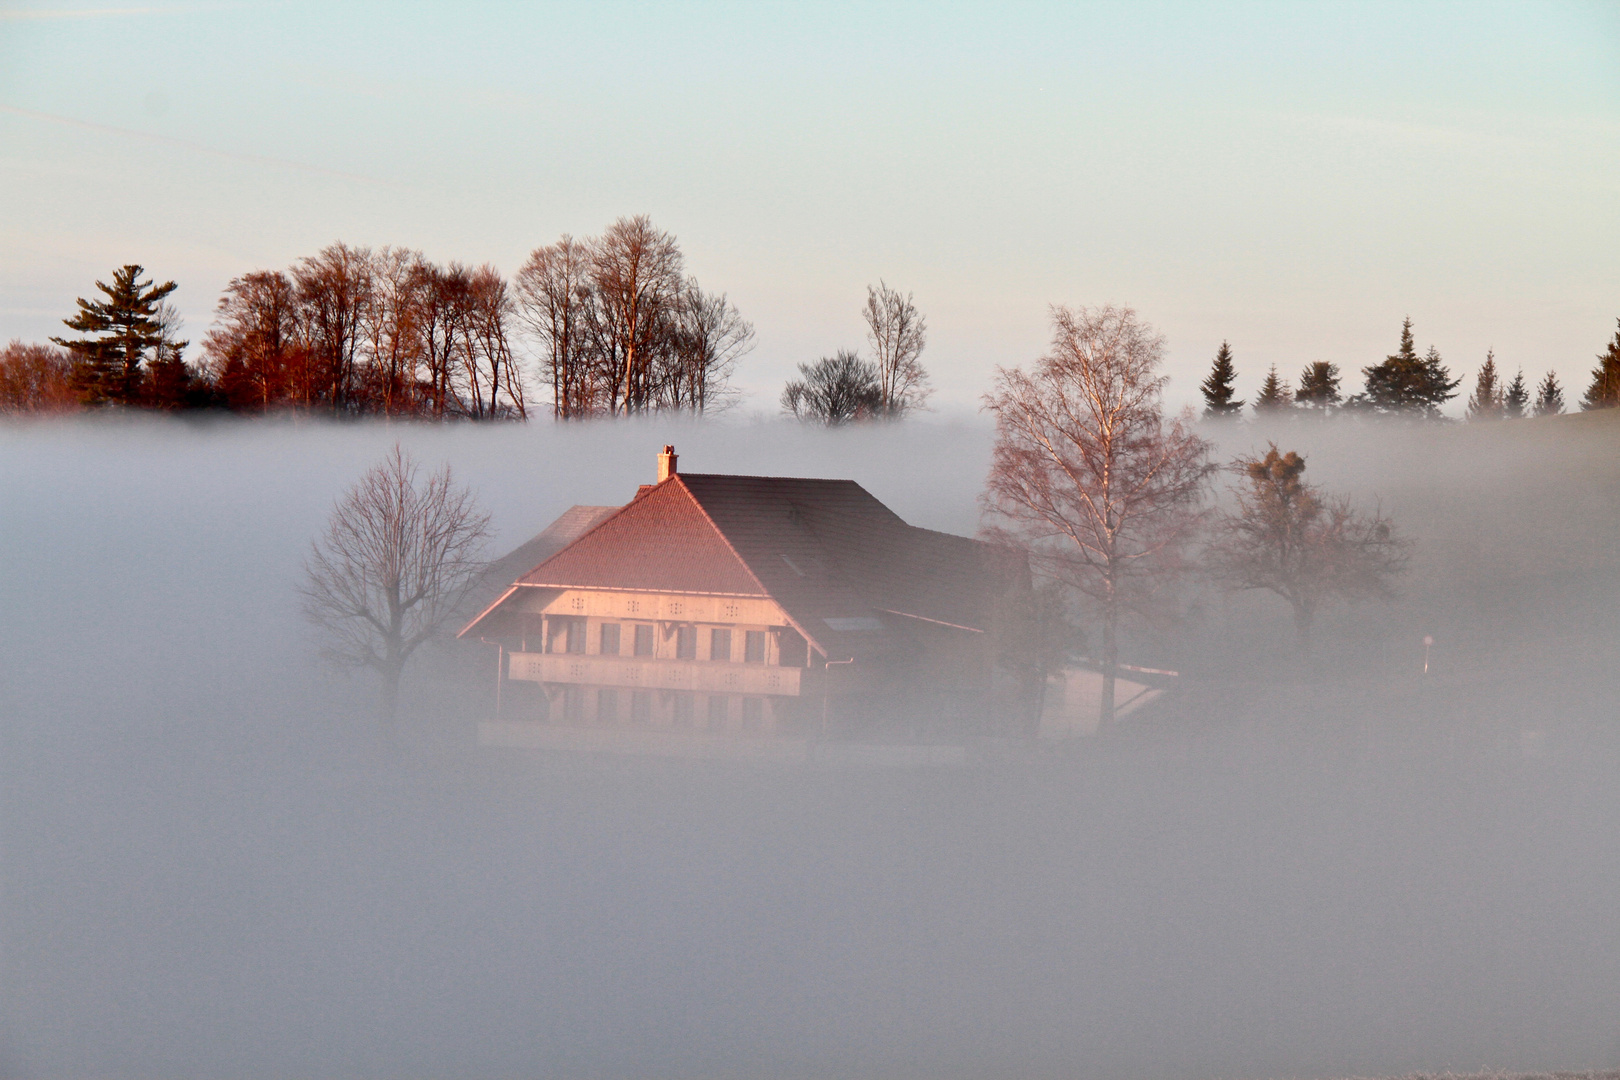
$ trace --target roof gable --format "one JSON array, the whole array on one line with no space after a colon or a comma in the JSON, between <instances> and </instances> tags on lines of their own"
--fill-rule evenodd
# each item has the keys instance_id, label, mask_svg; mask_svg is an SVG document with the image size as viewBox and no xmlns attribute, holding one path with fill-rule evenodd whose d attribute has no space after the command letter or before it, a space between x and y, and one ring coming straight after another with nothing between
<instances>
[{"instance_id":1,"label":"roof gable","mask_svg":"<svg viewBox=\"0 0 1620 1080\"><path fill-rule=\"evenodd\" d=\"M681 483L674 478L650 490L605 519L561 551L518 579L518 584L555 587L633 589L653 591L765 596L766 591Z\"/></svg>"}]
</instances>

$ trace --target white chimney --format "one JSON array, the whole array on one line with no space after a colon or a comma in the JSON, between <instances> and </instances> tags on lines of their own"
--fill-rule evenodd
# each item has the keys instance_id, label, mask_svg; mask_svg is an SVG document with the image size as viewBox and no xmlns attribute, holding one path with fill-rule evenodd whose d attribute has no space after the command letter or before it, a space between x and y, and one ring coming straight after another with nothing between
<instances>
[{"instance_id":1,"label":"white chimney","mask_svg":"<svg viewBox=\"0 0 1620 1080\"><path fill-rule=\"evenodd\" d=\"M677 456L672 445L666 445L658 456L658 466L657 479L658 483L662 483L677 474Z\"/></svg>"}]
</instances>

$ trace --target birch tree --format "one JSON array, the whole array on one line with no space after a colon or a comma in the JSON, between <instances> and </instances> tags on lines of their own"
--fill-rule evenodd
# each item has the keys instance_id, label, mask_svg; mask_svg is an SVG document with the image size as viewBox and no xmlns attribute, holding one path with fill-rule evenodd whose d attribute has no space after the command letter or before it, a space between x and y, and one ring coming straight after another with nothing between
<instances>
[{"instance_id":1,"label":"birch tree","mask_svg":"<svg viewBox=\"0 0 1620 1080\"><path fill-rule=\"evenodd\" d=\"M1183 570L1181 554L1202 522L1201 501L1214 466L1208 461L1208 444L1190 431L1190 416L1167 421L1162 409L1164 339L1128 307L1058 308L1052 310L1054 329L1050 350L1028 370L1000 368L984 406L996 416L997 437L983 501L992 537L1024 546L1041 569L1091 601L1100 618L1103 686L1098 729L1113 726L1119 626L1126 616L1152 616L1161 606L1164 589Z\"/></svg>"}]
</instances>

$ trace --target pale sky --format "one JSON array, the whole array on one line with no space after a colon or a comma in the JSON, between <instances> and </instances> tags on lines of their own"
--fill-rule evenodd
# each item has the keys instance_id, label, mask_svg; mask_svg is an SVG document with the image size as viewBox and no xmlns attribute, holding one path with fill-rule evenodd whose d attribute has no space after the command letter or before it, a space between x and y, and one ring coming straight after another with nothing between
<instances>
[{"instance_id":1,"label":"pale sky","mask_svg":"<svg viewBox=\"0 0 1620 1080\"><path fill-rule=\"evenodd\" d=\"M189 337L200 340L225 281L250 270L283 267L331 242L417 247L433 258L516 269L531 248L641 212L676 235L704 286L728 293L759 333L738 373L747 411L769 411L795 363L863 343L864 286L881 278L914 294L931 328L927 353L942 414L973 411L997 364L1025 364L1045 348L1048 304L1128 303L1168 336L1171 403L1190 402L1221 339L1232 342L1246 396L1273 362L1290 378L1309 360L1335 361L1358 390L1361 368L1395 349L1402 317L1469 379L1489 348L1508 372L1558 370L1573 401L1620 316L1620 4L711 4L185 3L125 6L0 2L0 339L43 340L112 267L132 260L177 281Z\"/></svg>"}]
</instances>

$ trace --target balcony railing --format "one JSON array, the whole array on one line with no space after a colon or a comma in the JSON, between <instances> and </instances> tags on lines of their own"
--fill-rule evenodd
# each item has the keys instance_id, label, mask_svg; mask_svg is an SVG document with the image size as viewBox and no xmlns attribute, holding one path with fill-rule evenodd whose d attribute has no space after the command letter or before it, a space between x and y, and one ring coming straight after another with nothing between
<instances>
[{"instance_id":1,"label":"balcony railing","mask_svg":"<svg viewBox=\"0 0 1620 1080\"><path fill-rule=\"evenodd\" d=\"M804 669L750 664L573 654L515 653L510 654L508 678L535 682L777 696L800 696Z\"/></svg>"}]
</instances>

